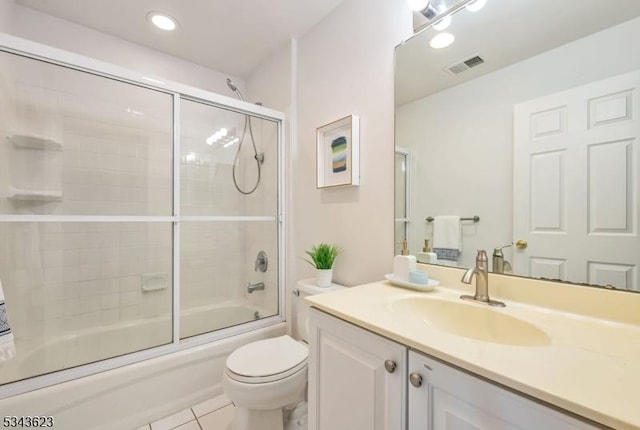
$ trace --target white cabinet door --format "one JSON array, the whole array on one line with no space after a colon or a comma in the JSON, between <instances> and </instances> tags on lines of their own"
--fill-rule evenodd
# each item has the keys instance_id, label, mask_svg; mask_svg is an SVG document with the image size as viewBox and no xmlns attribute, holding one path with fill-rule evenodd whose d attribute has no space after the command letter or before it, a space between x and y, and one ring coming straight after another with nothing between
<instances>
[{"instance_id":1,"label":"white cabinet door","mask_svg":"<svg viewBox=\"0 0 640 430\"><path fill-rule=\"evenodd\" d=\"M521 275L613 286L617 288L638 289L638 267L640 263L640 238L639 234L640 208L637 183L640 166L640 128L639 101L640 72L636 71L519 104L514 107L514 241L522 239L528 242L528 248L514 251L514 271Z\"/></svg>"},{"instance_id":2,"label":"white cabinet door","mask_svg":"<svg viewBox=\"0 0 640 430\"><path fill-rule=\"evenodd\" d=\"M312 308L310 314L309 399L309 430L399 430L405 428L404 398L406 390L406 347Z\"/></svg>"},{"instance_id":3,"label":"white cabinet door","mask_svg":"<svg viewBox=\"0 0 640 430\"><path fill-rule=\"evenodd\" d=\"M411 380L408 389L408 430L581 430L597 428L485 381L425 356L411 351L409 355L408 375ZM421 377L421 384L417 383Z\"/></svg>"}]
</instances>

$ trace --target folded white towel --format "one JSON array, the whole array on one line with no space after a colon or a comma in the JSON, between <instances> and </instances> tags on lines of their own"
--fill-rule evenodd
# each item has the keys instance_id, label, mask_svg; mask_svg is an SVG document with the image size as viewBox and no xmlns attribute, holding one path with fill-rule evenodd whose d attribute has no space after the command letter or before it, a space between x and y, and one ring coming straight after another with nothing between
<instances>
[{"instance_id":1,"label":"folded white towel","mask_svg":"<svg viewBox=\"0 0 640 430\"><path fill-rule=\"evenodd\" d=\"M433 237L433 248L456 250L461 251L461 231L460 216L449 215L451 216L434 216Z\"/></svg>"},{"instance_id":2,"label":"folded white towel","mask_svg":"<svg viewBox=\"0 0 640 430\"><path fill-rule=\"evenodd\" d=\"M15 356L15 345L13 336L8 321L5 304L4 294L1 282L0 283L0 362L6 361Z\"/></svg>"}]
</instances>

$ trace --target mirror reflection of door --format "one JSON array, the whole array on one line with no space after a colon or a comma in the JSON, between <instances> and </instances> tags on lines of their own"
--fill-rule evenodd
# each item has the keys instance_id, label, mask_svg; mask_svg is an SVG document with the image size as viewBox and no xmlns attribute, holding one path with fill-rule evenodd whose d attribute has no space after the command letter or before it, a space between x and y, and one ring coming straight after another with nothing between
<instances>
[{"instance_id":1,"label":"mirror reflection of door","mask_svg":"<svg viewBox=\"0 0 640 430\"><path fill-rule=\"evenodd\" d=\"M640 256L638 188L640 121L637 113L640 82L640 70L514 105L514 242L525 240L529 246L514 251L514 272L528 276L612 286L617 288L636 289Z\"/></svg>"},{"instance_id":2,"label":"mirror reflection of door","mask_svg":"<svg viewBox=\"0 0 640 430\"><path fill-rule=\"evenodd\" d=\"M396 147L395 154L395 205L394 214L395 222L394 239L395 245L394 250L396 255L400 254L402 247L402 242L406 240L409 244L409 200L408 196L409 190L409 152L407 149Z\"/></svg>"}]
</instances>

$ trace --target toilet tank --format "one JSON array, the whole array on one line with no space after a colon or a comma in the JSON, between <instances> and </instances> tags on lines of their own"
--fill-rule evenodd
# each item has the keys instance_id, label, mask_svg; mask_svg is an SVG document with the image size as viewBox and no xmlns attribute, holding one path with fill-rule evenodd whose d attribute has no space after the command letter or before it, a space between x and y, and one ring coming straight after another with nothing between
<instances>
[{"instance_id":1,"label":"toilet tank","mask_svg":"<svg viewBox=\"0 0 640 430\"><path fill-rule=\"evenodd\" d=\"M308 327L308 318L310 306L303 298L311 295L320 294L346 288L345 286L333 283L327 287L318 287L314 278L298 280L296 287L293 292L294 296L293 301L293 322L292 333L294 338L298 340L302 340L308 343L309 338Z\"/></svg>"}]
</instances>

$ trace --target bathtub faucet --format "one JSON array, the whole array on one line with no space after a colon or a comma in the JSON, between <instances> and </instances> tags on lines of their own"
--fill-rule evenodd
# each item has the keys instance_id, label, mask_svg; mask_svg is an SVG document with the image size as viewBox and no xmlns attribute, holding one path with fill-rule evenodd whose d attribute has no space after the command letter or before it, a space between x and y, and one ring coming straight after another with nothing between
<instances>
[{"instance_id":1,"label":"bathtub faucet","mask_svg":"<svg viewBox=\"0 0 640 430\"><path fill-rule=\"evenodd\" d=\"M260 283L251 284L250 282L247 286L247 292L250 294L254 292L255 291L264 290L265 288L265 284L262 282L258 282Z\"/></svg>"}]
</instances>

